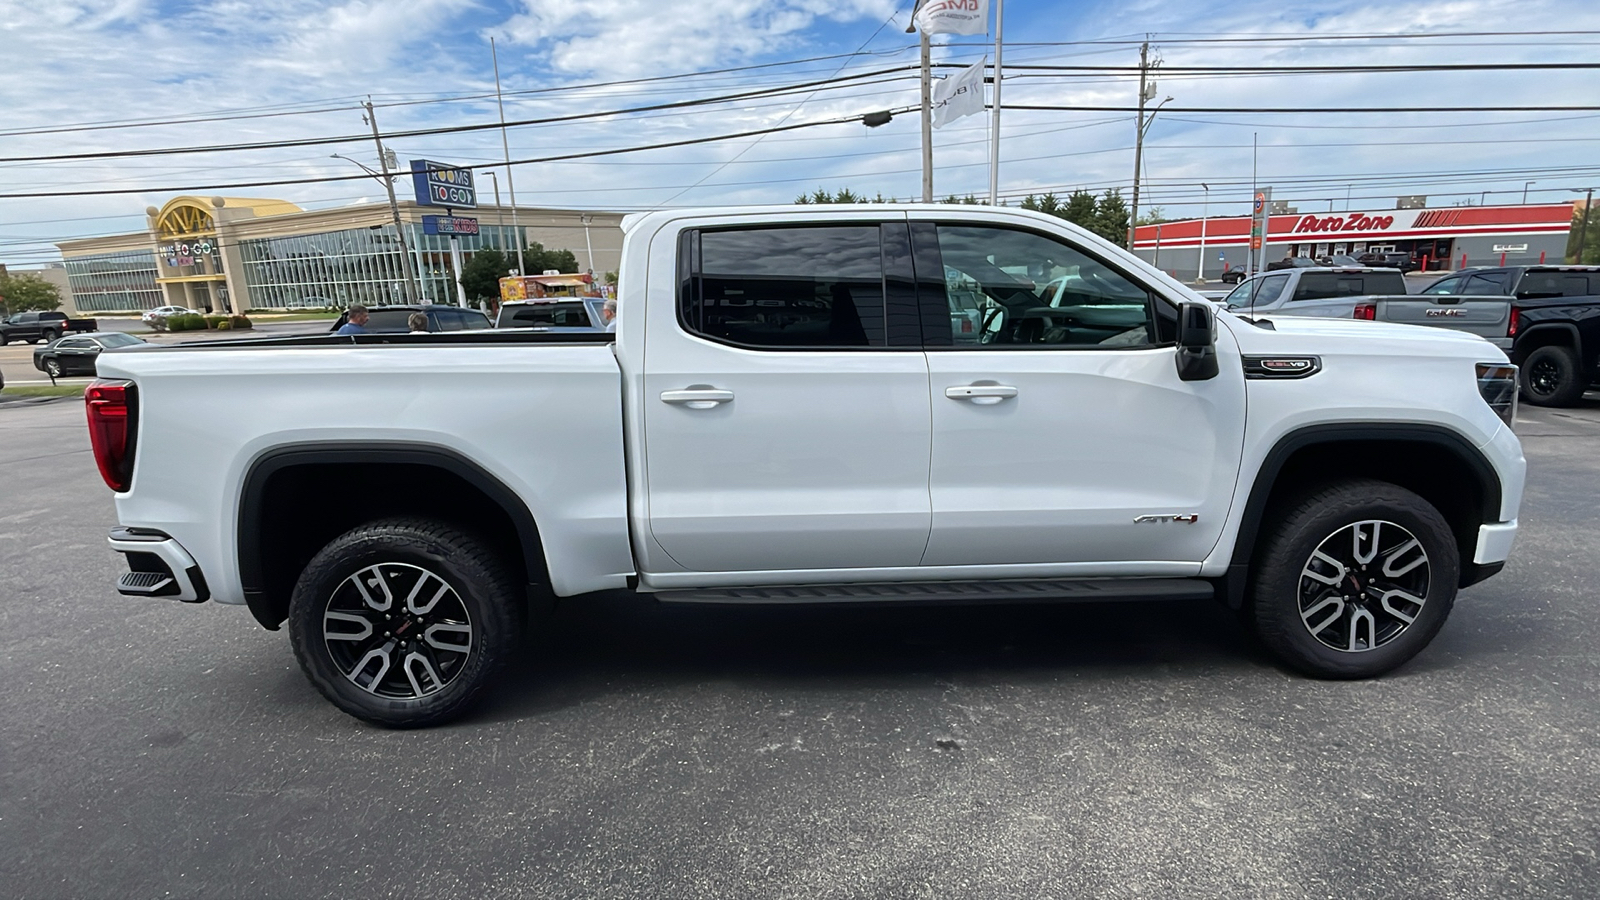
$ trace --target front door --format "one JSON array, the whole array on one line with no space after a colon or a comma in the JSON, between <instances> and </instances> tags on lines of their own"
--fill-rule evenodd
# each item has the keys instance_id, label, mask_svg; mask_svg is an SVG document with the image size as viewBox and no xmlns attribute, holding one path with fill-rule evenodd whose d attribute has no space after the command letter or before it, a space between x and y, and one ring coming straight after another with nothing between
<instances>
[{"instance_id":1,"label":"front door","mask_svg":"<svg viewBox=\"0 0 1600 900\"><path fill-rule=\"evenodd\" d=\"M969 334L955 328L947 346L928 346L933 435L930 486L934 521L924 566L1014 565L1078 563L1104 574L1175 574L1202 560L1216 544L1226 519L1240 460L1244 421L1244 380L1238 353L1224 329L1219 336L1220 375L1206 381L1180 381L1175 365L1175 308L1113 263L1060 234L981 224L981 217L952 218L913 225L921 286L930 286L922 271L935 239L951 316L973 305L981 309L981 326Z\"/></svg>"},{"instance_id":2,"label":"front door","mask_svg":"<svg viewBox=\"0 0 1600 900\"><path fill-rule=\"evenodd\" d=\"M770 225L685 231L679 242L679 302L650 304L643 393L649 535L672 560L690 572L804 571L917 565L926 545L931 519L928 494L930 420L927 367L918 342L894 336L916 322L914 294L902 289L903 310L886 300L886 267L903 266L910 284L909 244L903 219L897 224Z\"/></svg>"}]
</instances>

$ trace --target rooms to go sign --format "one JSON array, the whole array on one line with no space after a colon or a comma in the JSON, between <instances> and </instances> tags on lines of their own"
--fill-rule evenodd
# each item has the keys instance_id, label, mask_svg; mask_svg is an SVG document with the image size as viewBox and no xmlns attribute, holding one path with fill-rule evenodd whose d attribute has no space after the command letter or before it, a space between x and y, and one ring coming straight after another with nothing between
<instances>
[{"instance_id":1,"label":"rooms to go sign","mask_svg":"<svg viewBox=\"0 0 1600 900\"><path fill-rule=\"evenodd\" d=\"M453 208L477 208L476 196L472 170L449 166L425 160L412 160L410 164L413 177L416 202L420 205Z\"/></svg>"}]
</instances>

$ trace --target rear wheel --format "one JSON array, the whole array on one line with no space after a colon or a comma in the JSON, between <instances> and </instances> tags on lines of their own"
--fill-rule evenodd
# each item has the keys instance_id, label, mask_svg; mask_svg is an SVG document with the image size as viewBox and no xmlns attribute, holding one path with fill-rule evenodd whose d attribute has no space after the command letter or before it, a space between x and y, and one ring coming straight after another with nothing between
<instances>
[{"instance_id":1,"label":"rear wheel","mask_svg":"<svg viewBox=\"0 0 1600 900\"><path fill-rule=\"evenodd\" d=\"M1259 637L1285 664L1313 676L1332 678L1362 678L1383 674L1408 661L1431 642L1452 609L1459 578L1459 555L1451 528L1435 508L1419 496L1396 485L1370 480L1353 480L1327 487L1287 504L1263 550L1252 579L1250 608Z\"/></svg>"},{"instance_id":2,"label":"rear wheel","mask_svg":"<svg viewBox=\"0 0 1600 900\"><path fill-rule=\"evenodd\" d=\"M524 618L515 585L498 559L476 538L443 523L417 519L394 519L369 523L337 537L312 559L296 584L289 610L290 637L297 659L308 678L327 699L352 716L390 727L419 727L447 722L466 711L521 642Z\"/></svg>"},{"instance_id":3,"label":"rear wheel","mask_svg":"<svg viewBox=\"0 0 1600 900\"><path fill-rule=\"evenodd\" d=\"M43 342L48 343L54 340L60 336L60 332L52 330L46 330L42 332L42 338Z\"/></svg>"},{"instance_id":4,"label":"rear wheel","mask_svg":"<svg viewBox=\"0 0 1600 900\"><path fill-rule=\"evenodd\" d=\"M1587 387L1578 356L1571 348L1563 345L1546 345L1535 349L1527 355L1521 368L1523 398L1534 405L1566 407L1576 404Z\"/></svg>"}]
</instances>

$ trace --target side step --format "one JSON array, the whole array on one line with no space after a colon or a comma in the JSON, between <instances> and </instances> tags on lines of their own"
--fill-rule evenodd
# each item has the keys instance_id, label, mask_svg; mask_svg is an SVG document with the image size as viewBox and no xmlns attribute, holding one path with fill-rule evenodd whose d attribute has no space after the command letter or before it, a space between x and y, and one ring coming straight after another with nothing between
<instances>
[{"instance_id":1,"label":"side step","mask_svg":"<svg viewBox=\"0 0 1600 900\"><path fill-rule=\"evenodd\" d=\"M657 592L652 595L663 603L773 605L796 604L858 604L881 603L923 604L960 604L1107 601L1137 599L1211 599L1214 595L1212 583L1198 579L1176 578L1124 578L1116 579L1026 580L867 583L702 589Z\"/></svg>"}]
</instances>

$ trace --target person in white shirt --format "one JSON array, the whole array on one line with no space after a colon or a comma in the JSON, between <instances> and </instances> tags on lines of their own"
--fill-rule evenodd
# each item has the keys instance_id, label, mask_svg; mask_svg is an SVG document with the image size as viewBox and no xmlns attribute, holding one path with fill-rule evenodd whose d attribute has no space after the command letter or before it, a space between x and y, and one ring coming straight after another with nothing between
<instances>
[{"instance_id":1,"label":"person in white shirt","mask_svg":"<svg viewBox=\"0 0 1600 900\"><path fill-rule=\"evenodd\" d=\"M617 298L611 297L604 302L602 309L602 316L605 321L605 332L615 332L617 325L616 317L617 311Z\"/></svg>"}]
</instances>

